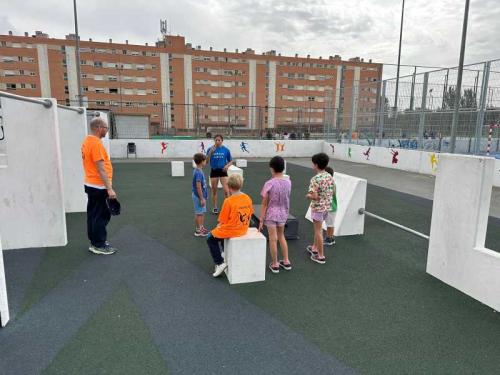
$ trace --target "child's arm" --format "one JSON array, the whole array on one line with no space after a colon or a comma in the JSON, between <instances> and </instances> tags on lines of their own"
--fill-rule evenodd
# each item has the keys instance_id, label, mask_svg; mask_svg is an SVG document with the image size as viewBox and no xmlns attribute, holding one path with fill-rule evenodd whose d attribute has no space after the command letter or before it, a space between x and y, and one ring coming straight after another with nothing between
<instances>
[{"instance_id":1,"label":"child's arm","mask_svg":"<svg viewBox=\"0 0 500 375\"><path fill-rule=\"evenodd\" d=\"M312 179L309 187L307 195L306 193L306 198L310 200L317 200L319 199L318 194L318 185L314 179Z\"/></svg>"},{"instance_id":2,"label":"child's arm","mask_svg":"<svg viewBox=\"0 0 500 375\"><path fill-rule=\"evenodd\" d=\"M196 184L197 192L200 202L201 207L203 207L206 205L206 201L204 197L203 196L201 181L196 181Z\"/></svg>"},{"instance_id":3,"label":"child's arm","mask_svg":"<svg viewBox=\"0 0 500 375\"><path fill-rule=\"evenodd\" d=\"M264 220L268 205L268 195L266 194L263 198L262 200L261 207L259 225L259 231L263 231L262 230L264 226Z\"/></svg>"}]
</instances>

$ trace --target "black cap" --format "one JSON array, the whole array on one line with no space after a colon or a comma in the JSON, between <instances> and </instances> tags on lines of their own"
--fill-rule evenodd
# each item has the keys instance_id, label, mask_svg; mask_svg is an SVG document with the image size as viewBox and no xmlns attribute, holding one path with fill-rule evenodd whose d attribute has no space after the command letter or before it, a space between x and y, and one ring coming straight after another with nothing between
<instances>
[{"instance_id":1,"label":"black cap","mask_svg":"<svg viewBox=\"0 0 500 375\"><path fill-rule=\"evenodd\" d=\"M121 210L121 206L118 200L116 199L112 199L108 198L106 199L107 205L111 214L111 215L115 216L120 215Z\"/></svg>"}]
</instances>

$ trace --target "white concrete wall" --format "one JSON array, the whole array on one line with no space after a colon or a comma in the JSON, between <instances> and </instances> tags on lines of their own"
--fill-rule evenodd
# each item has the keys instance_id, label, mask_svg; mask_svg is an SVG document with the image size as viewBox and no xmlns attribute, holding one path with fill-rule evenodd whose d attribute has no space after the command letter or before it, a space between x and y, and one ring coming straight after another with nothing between
<instances>
[{"instance_id":1,"label":"white concrete wall","mask_svg":"<svg viewBox=\"0 0 500 375\"><path fill-rule=\"evenodd\" d=\"M169 59L167 53L160 53L160 60L161 82L161 89L162 103L166 103L166 118L165 120L167 128L171 128L171 110L170 105L171 101L170 94L170 79L169 75L170 65Z\"/></svg>"},{"instance_id":2,"label":"white concrete wall","mask_svg":"<svg viewBox=\"0 0 500 375\"><path fill-rule=\"evenodd\" d=\"M1 237L0 238L0 316L1 326L4 327L8 322L10 318L9 314L8 301L5 273L3 255Z\"/></svg>"},{"instance_id":3,"label":"white concrete wall","mask_svg":"<svg viewBox=\"0 0 500 375\"><path fill-rule=\"evenodd\" d=\"M39 70L40 80L41 95L44 97L51 97L50 70L48 60L48 48L46 44L37 44L38 60L38 66Z\"/></svg>"},{"instance_id":4,"label":"white concrete wall","mask_svg":"<svg viewBox=\"0 0 500 375\"><path fill-rule=\"evenodd\" d=\"M87 124L85 111L81 114L71 110L63 108L58 108L59 131L61 143L62 167L64 194L64 204L66 213L77 212L86 212L87 198L83 188L84 178L84 174L82 165L81 146L82 142L87 134Z\"/></svg>"},{"instance_id":5,"label":"white concrete wall","mask_svg":"<svg viewBox=\"0 0 500 375\"><path fill-rule=\"evenodd\" d=\"M335 172L334 177L337 189L337 203L338 205L334 225L334 235L338 236L359 235L364 233L364 219L365 215L359 215L359 208L365 208L367 187L367 180ZM305 217L312 222L311 213L311 209L309 208ZM322 227L325 231L327 228L325 222Z\"/></svg>"},{"instance_id":6,"label":"white concrete wall","mask_svg":"<svg viewBox=\"0 0 500 375\"><path fill-rule=\"evenodd\" d=\"M76 55L76 48L73 46L69 46L65 46L66 52L66 58L68 82L68 87L70 103L72 105L78 105L78 81Z\"/></svg>"},{"instance_id":7,"label":"white concrete wall","mask_svg":"<svg viewBox=\"0 0 500 375\"><path fill-rule=\"evenodd\" d=\"M233 158L241 158L272 157L278 155L285 157L310 157L314 154L320 152L323 144L321 140L230 140L225 140L224 145L230 149ZM128 142L134 142L137 147L137 152L138 158L192 158L195 152L200 152L200 142L204 142L206 151L213 144L213 140L209 139L193 140L173 140L169 139L163 140L120 139L119 139L111 139L111 156L114 158L126 158L126 146ZM245 142L248 150L248 153L241 150L241 142ZM168 143L166 151L162 154L162 142ZM284 145L283 151L277 151L278 146Z\"/></svg>"},{"instance_id":8,"label":"white concrete wall","mask_svg":"<svg viewBox=\"0 0 500 375\"><path fill-rule=\"evenodd\" d=\"M500 159L496 159L495 162L494 174L493 181L493 185L496 186L500 187Z\"/></svg>"},{"instance_id":9,"label":"white concrete wall","mask_svg":"<svg viewBox=\"0 0 500 375\"><path fill-rule=\"evenodd\" d=\"M481 157L445 154L441 154L440 163L435 185L431 228L427 264L427 272L435 277L500 312L500 253L485 248L485 241L491 197L493 174L495 163L494 159Z\"/></svg>"},{"instance_id":10,"label":"white concrete wall","mask_svg":"<svg viewBox=\"0 0 500 375\"><path fill-rule=\"evenodd\" d=\"M257 62L253 59L248 60L248 71L249 79L248 90L249 90L248 94L249 102L248 100L249 110L248 108L249 114L248 113L249 122L249 129L256 129L256 70Z\"/></svg>"},{"instance_id":11,"label":"white concrete wall","mask_svg":"<svg viewBox=\"0 0 500 375\"><path fill-rule=\"evenodd\" d=\"M184 55L184 87L185 99L184 103L188 104L190 105L185 106L185 127L189 129L194 129L194 112L192 104L193 104L193 96L192 73L192 55Z\"/></svg>"},{"instance_id":12,"label":"white concrete wall","mask_svg":"<svg viewBox=\"0 0 500 375\"><path fill-rule=\"evenodd\" d=\"M56 101L52 99L52 108L47 108L42 105L11 99L1 98L1 103L7 136L8 166L0 169L0 231L4 250L21 248L63 246L67 244L66 223L64 207L64 194L58 120Z\"/></svg>"},{"instance_id":13,"label":"white concrete wall","mask_svg":"<svg viewBox=\"0 0 500 375\"><path fill-rule=\"evenodd\" d=\"M276 61L269 61L269 76L268 83L269 81L268 96L268 110L267 114L268 118L268 128L275 128L275 109L276 101L275 103L276 95L276 80L277 82L276 75Z\"/></svg>"}]
</instances>

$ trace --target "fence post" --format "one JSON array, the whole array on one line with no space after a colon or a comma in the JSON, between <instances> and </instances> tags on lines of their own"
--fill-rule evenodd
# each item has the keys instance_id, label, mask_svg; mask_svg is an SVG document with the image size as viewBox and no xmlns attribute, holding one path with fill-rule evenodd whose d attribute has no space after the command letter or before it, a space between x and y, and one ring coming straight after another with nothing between
<instances>
[{"instance_id":1,"label":"fence post","mask_svg":"<svg viewBox=\"0 0 500 375\"><path fill-rule=\"evenodd\" d=\"M410 97L410 111L413 111L414 109L414 95L416 79L416 74L417 68L415 65L414 72L412 78L411 90Z\"/></svg>"},{"instance_id":2,"label":"fence post","mask_svg":"<svg viewBox=\"0 0 500 375\"><path fill-rule=\"evenodd\" d=\"M485 111L488 92L489 78L491 64L490 60L484 64L484 68L482 80L482 87L480 99L480 103L476 122L475 137L474 147L473 154L477 155L479 153L482 136L482 132L484 121Z\"/></svg>"},{"instance_id":3,"label":"fence post","mask_svg":"<svg viewBox=\"0 0 500 375\"><path fill-rule=\"evenodd\" d=\"M382 146L383 135L384 131L385 111L386 90L387 86L387 82L388 81L384 80L382 86L382 93L380 101L379 112L379 127L378 142L378 146Z\"/></svg>"},{"instance_id":4,"label":"fence post","mask_svg":"<svg viewBox=\"0 0 500 375\"><path fill-rule=\"evenodd\" d=\"M428 81L429 73L425 73L424 76L422 99L421 107L420 118L418 133L418 147L419 149L423 149L423 137L425 124L426 108L427 95Z\"/></svg>"}]
</instances>

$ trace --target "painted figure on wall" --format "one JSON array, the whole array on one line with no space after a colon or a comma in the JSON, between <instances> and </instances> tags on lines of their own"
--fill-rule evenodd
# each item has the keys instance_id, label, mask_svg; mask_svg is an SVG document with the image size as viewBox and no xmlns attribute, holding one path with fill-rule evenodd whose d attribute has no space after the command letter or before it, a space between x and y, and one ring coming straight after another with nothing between
<instances>
[{"instance_id":1,"label":"painted figure on wall","mask_svg":"<svg viewBox=\"0 0 500 375\"><path fill-rule=\"evenodd\" d=\"M369 160L370 153L371 151L371 147L370 147L364 152L363 153L363 154L366 158L366 160Z\"/></svg>"},{"instance_id":2,"label":"painted figure on wall","mask_svg":"<svg viewBox=\"0 0 500 375\"><path fill-rule=\"evenodd\" d=\"M200 152L205 154L206 153L205 149L205 145L203 141L201 141L199 145L199 150Z\"/></svg>"},{"instance_id":3,"label":"painted figure on wall","mask_svg":"<svg viewBox=\"0 0 500 375\"><path fill-rule=\"evenodd\" d=\"M332 154L336 153L335 152L335 148L334 144L330 144L330 146L332 150Z\"/></svg>"},{"instance_id":4,"label":"painted figure on wall","mask_svg":"<svg viewBox=\"0 0 500 375\"><path fill-rule=\"evenodd\" d=\"M249 143L245 142L242 141L240 145L240 147L241 151L249 153L251 152L247 149L248 144Z\"/></svg>"},{"instance_id":5,"label":"painted figure on wall","mask_svg":"<svg viewBox=\"0 0 500 375\"><path fill-rule=\"evenodd\" d=\"M348 149L348 157L351 158L352 156L352 150L350 146Z\"/></svg>"},{"instance_id":6,"label":"painted figure on wall","mask_svg":"<svg viewBox=\"0 0 500 375\"><path fill-rule=\"evenodd\" d=\"M397 164L398 162L398 158L399 152L395 150L391 149L392 159L392 164Z\"/></svg>"},{"instance_id":7,"label":"painted figure on wall","mask_svg":"<svg viewBox=\"0 0 500 375\"><path fill-rule=\"evenodd\" d=\"M162 154L166 151L168 143L164 142L161 142L161 154Z\"/></svg>"},{"instance_id":8,"label":"painted figure on wall","mask_svg":"<svg viewBox=\"0 0 500 375\"><path fill-rule=\"evenodd\" d=\"M438 170L437 169L438 160L437 157L435 153L432 153L430 156L430 161L432 170L434 171Z\"/></svg>"},{"instance_id":9,"label":"painted figure on wall","mask_svg":"<svg viewBox=\"0 0 500 375\"><path fill-rule=\"evenodd\" d=\"M276 143L275 141L276 148L276 152L281 152L285 151L285 143Z\"/></svg>"}]
</instances>

